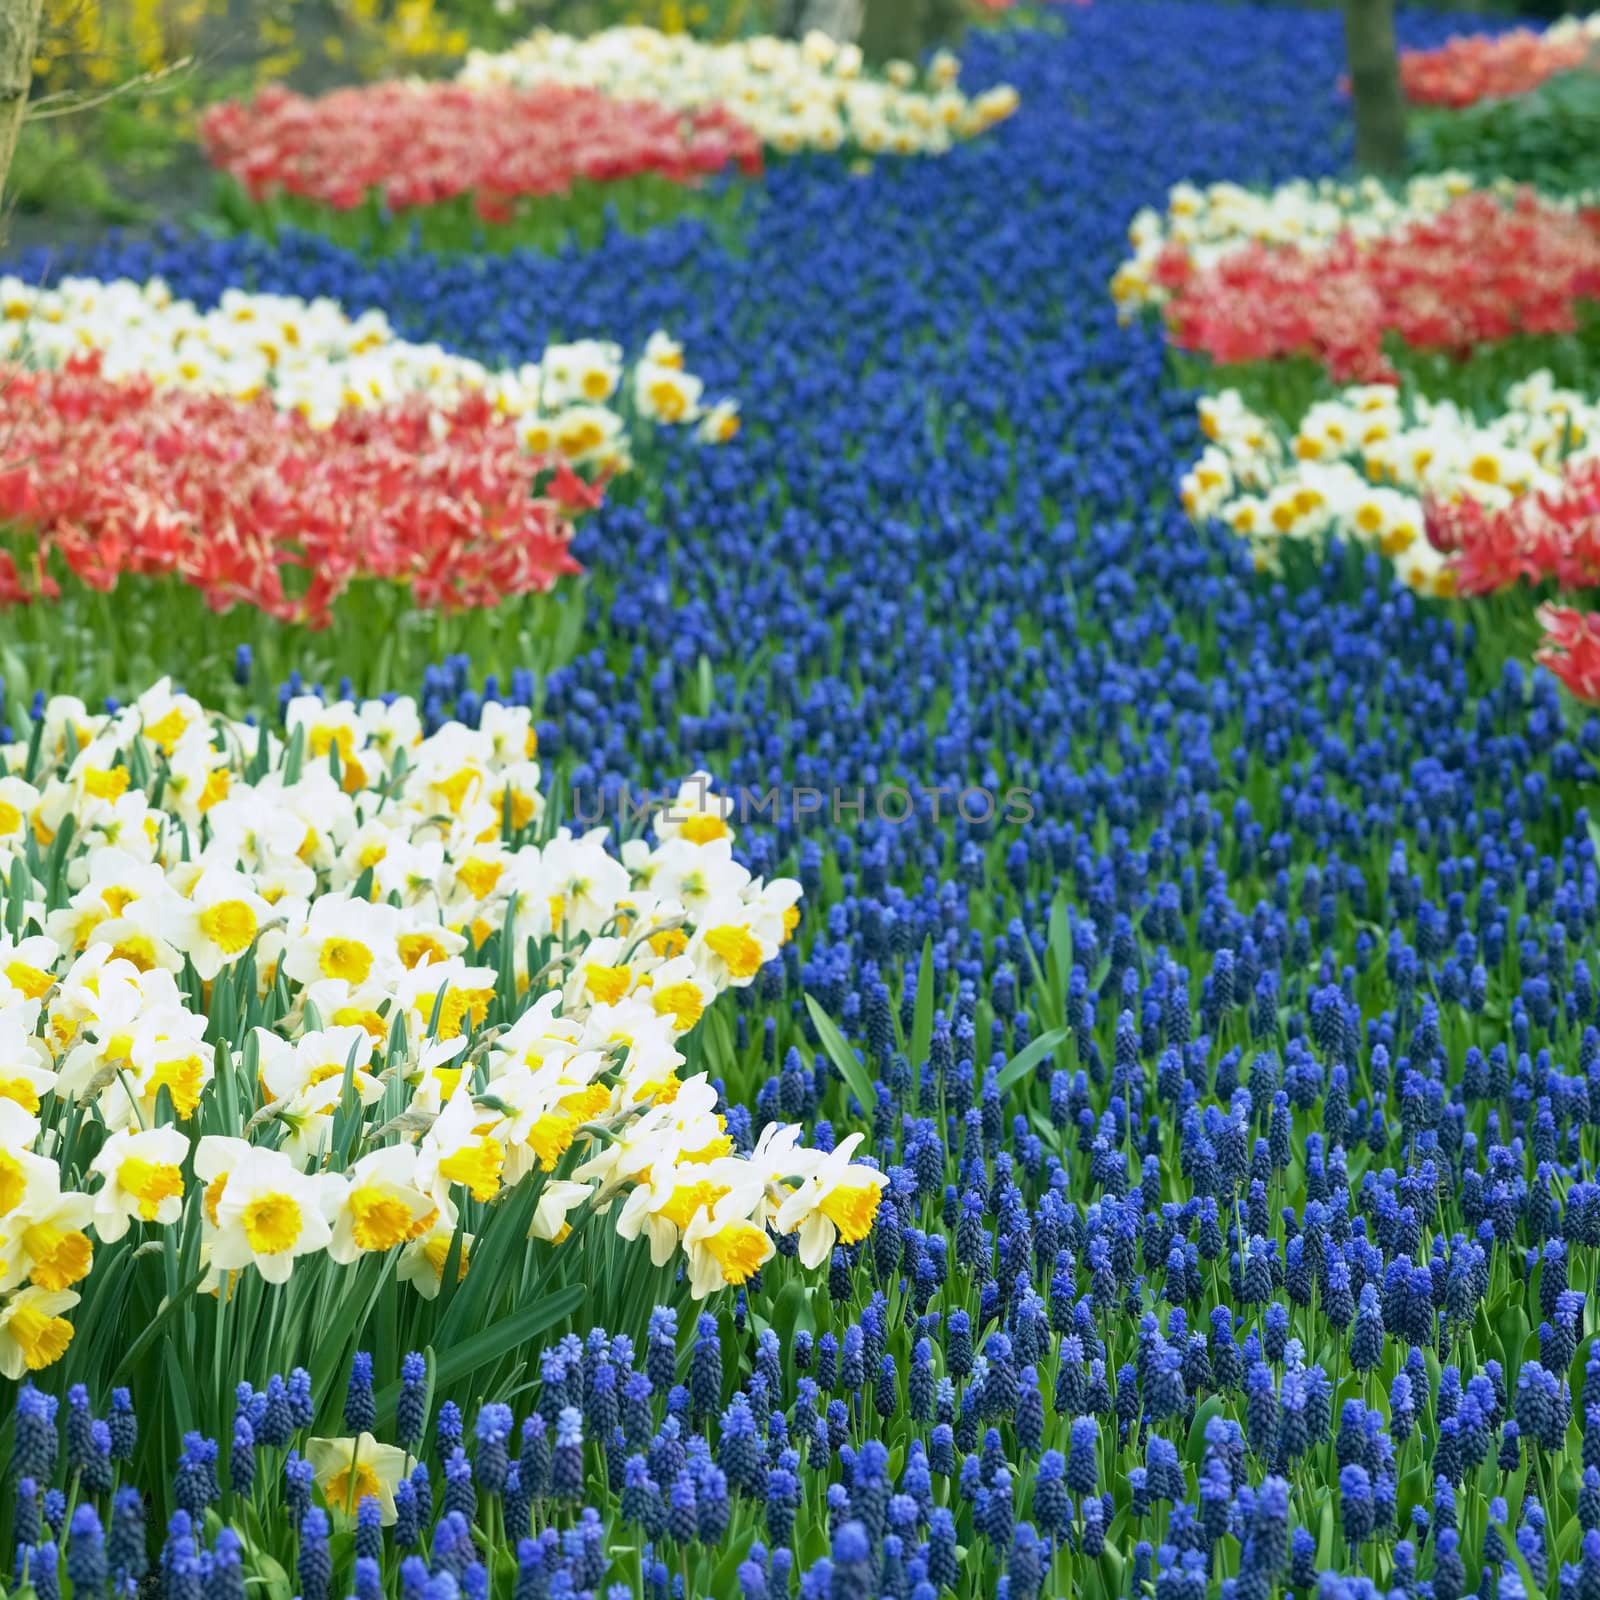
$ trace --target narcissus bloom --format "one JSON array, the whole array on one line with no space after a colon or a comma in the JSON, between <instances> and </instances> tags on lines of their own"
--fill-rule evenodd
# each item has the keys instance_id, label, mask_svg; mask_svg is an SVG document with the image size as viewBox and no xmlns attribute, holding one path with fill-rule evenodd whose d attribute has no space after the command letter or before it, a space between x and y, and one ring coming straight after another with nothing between
<instances>
[{"instance_id":1,"label":"narcissus bloom","mask_svg":"<svg viewBox=\"0 0 1600 1600\"><path fill-rule=\"evenodd\" d=\"M167 1226L177 1221L182 1211L184 1188L182 1168L191 1148L188 1138L176 1128L122 1129L108 1137L89 1168L105 1181L93 1196L95 1230L100 1238L110 1243L124 1236L133 1220Z\"/></svg>"},{"instance_id":2,"label":"narcissus bloom","mask_svg":"<svg viewBox=\"0 0 1600 1600\"><path fill-rule=\"evenodd\" d=\"M383 1526L392 1526L396 1517L394 1490L411 1466L405 1451L395 1446L378 1442L369 1431L352 1438L308 1438L304 1455L313 1468L316 1485L330 1509L353 1516L363 1500L370 1497L380 1502Z\"/></svg>"},{"instance_id":3,"label":"narcissus bloom","mask_svg":"<svg viewBox=\"0 0 1600 1600\"><path fill-rule=\"evenodd\" d=\"M286 1283L298 1258L325 1248L331 1239L330 1219L342 1197L343 1184L331 1175L305 1176L286 1156L275 1150L252 1147L224 1172L226 1181L215 1207L215 1231L211 1239L211 1263L226 1272L254 1266L269 1283ZM201 1140L199 1151L203 1156L212 1139Z\"/></svg>"},{"instance_id":4,"label":"narcissus bloom","mask_svg":"<svg viewBox=\"0 0 1600 1600\"><path fill-rule=\"evenodd\" d=\"M691 1294L697 1300L720 1288L744 1284L774 1253L774 1246L765 1229L749 1219L760 1198L760 1180L747 1179L712 1204L694 1212L683 1235L683 1247L688 1259Z\"/></svg>"},{"instance_id":5,"label":"narcissus bloom","mask_svg":"<svg viewBox=\"0 0 1600 1600\"><path fill-rule=\"evenodd\" d=\"M70 1290L48 1290L29 1285L0 1306L0 1374L12 1380L20 1379L25 1372L41 1370L60 1359L72 1341L74 1329L62 1314L77 1304L81 1296Z\"/></svg>"},{"instance_id":6,"label":"narcissus bloom","mask_svg":"<svg viewBox=\"0 0 1600 1600\"><path fill-rule=\"evenodd\" d=\"M780 1232L798 1231L799 1253L802 1264L814 1268L829 1258L836 1240L853 1245L868 1236L888 1181L883 1173L849 1159L864 1138L857 1132L848 1136L832 1151L820 1156L790 1197L779 1208L774 1224Z\"/></svg>"}]
</instances>

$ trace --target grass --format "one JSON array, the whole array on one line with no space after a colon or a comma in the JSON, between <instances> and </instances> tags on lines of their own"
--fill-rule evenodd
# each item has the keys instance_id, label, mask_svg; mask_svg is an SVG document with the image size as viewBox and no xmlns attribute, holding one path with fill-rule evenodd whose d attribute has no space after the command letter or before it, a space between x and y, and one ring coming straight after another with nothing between
<instances>
[{"instance_id":1,"label":"grass","mask_svg":"<svg viewBox=\"0 0 1600 1600\"><path fill-rule=\"evenodd\" d=\"M615 227L636 235L687 216L705 222L724 249L738 249L751 206L759 203L760 187L729 176L697 184L679 184L652 173L606 183L578 180L566 194L521 198L510 221L490 223L478 215L472 195L398 213L389 211L375 191L362 206L345 211L289 195L254 201L233 178L216 179L214 210L224 226L239 232L255 232L274 240L283 228L314 232L360 254L376 254L419 249L445 254L502 253L522 248L553 252L566 247L597 249Z\"/></svg>"},{"instance_id":2,"label":"grass","mask_svg":"<svg viewBox=\"0 0 1600 1600\"><path fill-rule=\"evenodd\" d=\"M358 584L335 606L333 626L323 630L276 622L246 605L220 615L208 610L198 591L174 579L123 577L112 594L99 593L74 580L63 580L62 599L6 611L0 649L4 705L13 717L26 709L37 692L73 694L97 709L107 697L123 700L167 675L207 705L234 717L276 713L276 690L294 674L333 693L344 683L358 696L417 689L424 666L470 650L476 673L499 673L503 682L518 667L543 675L572 657L584 632L586 580L567 580L547 594L520 597L485 611L442 613L415 610L405 589L387 582ZM241 647L249 652L247 682L235 675Z\"/></svg>"},{"instance_id":3,"label":"grass","mask_svg":"<svg viewBox=\"0 0 1600 1600\"><path fill-rule=\"evenodd\" d=\"M1562 335L1520 335L1462 353L1416 350L1391 337L1384 352L1400 376L1402 392L1421 394L1434 401L1451 401L1485 418L1503 411L1505 388L1541 368L1548 368L1558 383L1592 394L1600 392L1600 304L1581 305L1576 332ZM1331 378L1322 365L1306 355L1263 362L1224 364L1198 353L1171 348L1170 357L1177 381L1186 387L1214 392L1226 388L1236 388L1247 406L1294 429L1313 402L1333 398L1346 386Z\"/></svg>"},{"instance_id":4,"label":"grass","mask_svg":"<svg viewBox=\"0 0 1600 1600\"><path fill-rule=\"evenodd\" d=\"M1526 95L1486 101L1460 109L1417 108L1411 112L1410 130L1420 169L1456 167L1487 177L1507 177L1534 184L1546 192L1566 194L1600 187L1600 72L1586 70L1560 74Z\"/></svg>"}]
</instances>

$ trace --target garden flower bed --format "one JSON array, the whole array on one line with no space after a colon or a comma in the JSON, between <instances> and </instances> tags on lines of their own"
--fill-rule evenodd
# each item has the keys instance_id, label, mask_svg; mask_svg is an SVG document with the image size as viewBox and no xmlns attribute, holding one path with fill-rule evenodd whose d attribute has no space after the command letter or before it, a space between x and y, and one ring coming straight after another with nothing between
<instances>
[{"instance_id":1,"label":"garden flower bed","mask_svg":"<svg viewBox=\"0 0 1600 1600\"><path fill-rule=\"evenodd\" d=\"M15 365L0 369L10 459L0 470L0 606L32 606L13 627L42 641L59 635L86 597L138 588L127 609L152 628L163 614L213 635L216 657L275 653L276 624L340 633L343 660L356 663L369 653L368 621L495 611L497 628L518 614L516 603L582 571L570 552L575 520L600 505L608 486L634 470L630 431L689 426L708 445L727 441L740 425L735 402L703 403L703 381L684 367L682 347L658 329L630 365L618 345L597 339L550 345L537 360L501 370L396 335L380 311L351 317L334 301L226 290L208 311L173 296L165 282L71 278L40 292L14 278L0 281L0 350ZM129 624L100 618L102 644ZM217 634L202 611L233 620Z\"/></svg>"},{"instance_id":2,"label":"garden flower bed","mask_svg":"<svg viewBox=\"0 0 1600 1600\"><path fill-rule=\"evenodd\" d=\"M473 51L455 83L391 82L308 98L269 87L248 104L228 101L209 110L199 130L207 158L229 180L222 201L225 214L245 226L271 232L286 224L318 229L347 244L387 249L410 237L442 250L600 242L615 221L640 229L686 214L732 223L740 198L713 178L760 175L763 152L844 151L871 156L940 154L1007 119L1019 103L1014 88L997 84L970 98L960 90L958 59L941 51L921 75L908 63L891 63L883 75L865 70L859 51L814 32L801 45L765 35L717 46L640 26L579 37L542 30L508 52Z\"/></svg>"},{"instance_id":3,"label":"garden flower bed","mask_svg":"<svg viewBox=\"0 0 1600 1600\"><path fill-rule=\"evenodd\" d=\"M668 447L628 415L629 473L576 525L559 652L485 605L448 641L408 601L363 636L361 594L324 634L237 663L177 604L154 641L117 630L124 588L11 610L0 633L1 1373L8 1413L0 1581L39 1600L380 1600L1104 1600L1584 1598L1600 1584L1598 880L1599 649L1581 578L1594 455L1585 327L1444 356L1385 347L1401 382L1354 387L1280 357L1209 375L1105 291L1140 207L1201 173L1258 193L1331 175L1349 136L1338 15L1177 3L1075 11L1069 34L990 31L967 52L972 85L1015 84L1018 114L940 161L775 161L738 249L692 222L556 254L364 256L306 236L114 238L15 275L163 285L216 347L232 292L343 306L330 367L381 356L399 391L320 416L252 340L189 375L162 323L29 361L13 336L14 399L116 390L140 416L233 407L304 455L428 416L434 442L467 425L509 483L541 459L493 407L499 382L590 336L673 373L664 327L745 424L718 449ZM1472 545L1555 566L1488 596L1439 593ZM1224 508L1284 490L1292 522L1262 572ZM1442 184L1402 232L1507 200L1495 186ZM1334 193L1308 254L1384 202ZM345 347L371 307L387 331L370 353ZM184 470L220 498L234 487L185 448ZM1409 548L1433 552L1434 581L1403 583ZM1554 231L1582 227L1578 207L1536 202ZM314 653L349 627L365 660Z\"/></svg>"},{"instance_id":4,"label":"garden flower bed","mask_svg":"<svg viewBox=\"0 0 1600 1600\"><path fill-rule=\"evenodd\" d=\"M1581 304L1600 296L1600 214L1586 203L1548 202L1531 191L1479 192L1454 174L1414 181L1398 198L1377 189L1316 194L1298 185L1262 198L1225 190L1211 196L1178 192L1169 204L1170 231L1152 212L1141 213L1133 225L1137 253L1112 280L1112 293L1123 305L1159 304L1175 345L1229 364L1305 354L1326 365L1334 380L1371 382L1396 376L1383 344L1390 337L1409 349L1464 353L1518 335L1575 332Z\"/></svg>"}]
</instances>

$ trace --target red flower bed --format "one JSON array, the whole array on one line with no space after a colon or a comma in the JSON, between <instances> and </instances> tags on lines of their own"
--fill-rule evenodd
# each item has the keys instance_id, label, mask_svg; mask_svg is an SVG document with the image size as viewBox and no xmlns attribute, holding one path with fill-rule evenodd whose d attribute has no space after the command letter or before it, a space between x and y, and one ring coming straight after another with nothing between
<instances>
[{"instance_id":1,"label":"red flower bed","mask_svg":"<svg viewBox=\"0 0 1600 1600\"><path fill-rule=\"evenodd\" d=\"M562 466L540 494L534 491L551 466L523 450L513 428L476 394L445 414L416 401L342 413L331 428L319 429L263 399L248 402L102 377L94 359L59 372L0 372L0 522L22 525L38 543L26 580L11 555L0 548L0 606L58 594L42 559L55 555L86 585L109 592L123 574L170 575L199 589L214 611L249 604L280 620L327 626L333 602L357 579L379 579L405 585L421 608L450 610L493 605L507 596L549 589L560 576L581 570L569 554L572 512L598 503L599 493Z\"/></svg>"},{"instance_id":2,"label":"red flower bed","mask_svg":"<svg viewBox=\"0 0 1600 1600\"><path fill-rule=\"evenodd\" d=\"M1523 581L1533 584L1552 582L1565 591L1600 587L1600 461L1590 460L1572 466L1558 490L1521 496L1502 509L1490 510L1469 500L1427 507L1426 530L1435 548L1452 556L1459 594L1468 595L1490 594Z\"/></svg>"},{"instance_id":3,"label":"red flower bed","mask_svg":"<svg viewBox=\"0 0 1600 1600\"><path fill-rule=\"evenodd\" d=\"M1511 97L1530 92L1556 74L1582 66L1589 52L1589 42L1581 37L1553 41L1543 32L1521 29L1496 37L1468 36L1454 38L1435 50L1402 52L1399 62L1403 94L1414 104L1460 108L1486 99Z\"/></svg>"},{"instance_id":4,"label":"red flower bed","mask_svg":"<svg viewBox=\"0 0 1600 1600\"><path fill-rule=\"evenodd\" d=\"M1205 271L1189 271L1186 261L1162 269L1176 291L1165 310L1174 343L1228 363L1310 354L1342 382L1392 381L1395 373L1381 350L1384 334L1394 333L1410 346L1460 352L1517 333L1562 333L1574 330L1578 301L1600 295L1600 213L1573 214L1551 207L1524 189L1509 206L1492 194L1466 194L1436 217L1412 223L1394 235L1363 245L1343 234L1330 247L1313 251L1256 245L1231 253Z\"/></svg>"},{"instance_id":5,"label":"red flower bed","mask_svg":"<svg viewBox=\"0 0 1600 1600\"><path fill-rule=\"evenodd\" d=\"M532 90L469 88L453 84L388 84L339 90L313 100L278 88L264 90L253 103L229 102L212 108L201 121L201 140L212 163L236 178L256 200L278 191L342 209L355 208L375 189L393 212L472 194L485 220L506 220L517 197L562 194L579 178L603 183L648 173L685 183L736 164L752 174L761 168L761 147L753 131L722 107L683 113L651 102L614 100L594 90L546 85Z\"/></svg>"}]
</instances>

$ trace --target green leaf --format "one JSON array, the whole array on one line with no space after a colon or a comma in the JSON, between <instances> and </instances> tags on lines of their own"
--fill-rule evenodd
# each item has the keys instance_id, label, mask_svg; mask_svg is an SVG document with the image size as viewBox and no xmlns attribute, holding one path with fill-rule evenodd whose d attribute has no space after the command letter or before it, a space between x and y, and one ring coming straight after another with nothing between
<instances>
[{"instance_id":1,"label":"green leaf","mask_svg":"<svg viewBox=\"0 0 1600 1600\"><path fill-rule=\"evenodd\" d=\"M247 1562L267 1600L290 1600L294 1588L284 1568L272 1557L260 1551L248 1551Z\"/></svg>"},{"instance_id":2,"label":"green leaf","mask_svg":"<svg viewBox=\"0 0 1600 1600\"><path fill-rule=\"evenodd\" d=\"M1335 1526L1332 1500L1331 1496L1323 1502L1319 1524L1316 1559L1319 1571L1331 1568L1333 1561L1334 1535Z\"/></svg>"},{"instance_id":3,"label":"green leaf","mask_svg":"<svg viewBox=\"0 0 1600 1600\"><path fill-rule=\"evenodd\" d=\"M1002 1096L1013 1086L1025 1078L1035 1067L1055 1050L1069 1036L1066 1029L1054 1029L1038 1037L1010 1060L999 1073L997 1081Z\"/></svg>"},{"instance_id":4,"label":"green leaf","mask_svg":"<svg viewBox=\"0 0 1600 1600\"><path fill-rule=\"evenodd\" d=\"M1062 998L1066 996L1070 980L1072 957L1069 901L1063 896L1058 896L1053 903L1049 919L1047 953L1051 967L1053 980Z\"/></svg>"},{"instance_id":5,"label":"green leaf","mask_svg":"<svg viewBox=\"0 0 1600 1600\"><path fill-rule=\"evenodd\" d=\"M473 1376L568 1317L591 1293L584 1285L573 1285L557 1293L539 1298L532 1304L465 1339L455 1342L437 1356L436 1383L440 1389ZM397 1399L401 1385L394 1383L376 1398L380 1413Z\"/></svg>"},{"instance_id":6,"label":"green leaf","mask_svg":"<svg viewBox=\"0 0 1600 1600\"><path fill-rule=\"evenodd\" d=\"M804 1000L825 1051L864 1110L869 1111L875 1099L867 1072L839 1028L815 999L807 993Z\"/></svg>"},{"instance_id":7,"label":"green leaf","mask_svg":"<svg viewBox=\"0 0 1600 1600\"><path fill-rule=\"evenodd\" d=\"M118 1376L129 1370L130 1366L156 1338L163 1328L179 1311L188 1309L189 1298L198 1287L205 1274L203 1268L176 1293L171 1295L155 1317L145 1326L126 1351L114 1375Z\"/></svg>"},{"instance_id":8,"label":"green leaf","mask_svg":"<svg viewBox=\"0 0 1600 1600\"><path fill-rule=\"evenodd\" d=\"M1219 1395L1212 1395L1197 1409L1186 1443L1186 1458L1197 1465L1203 1461L1206 1448L1205 1429L1210 1419L1225 1409L1223 1398Z\"/></svg>"},{"instance_id":9,"label":"green leaf","mask_svg":"<svg viewBox=\"0 0 1600 1600\"><path fill-rule=\"evenodd\" d=\"M910 1062L914 1071L919 1071L923 1062L927 1060L931 1043L934 1009L934 971L932 941L930 935L925 938L919 965L910 1049Z\"/></svg>"}]
</instances>

